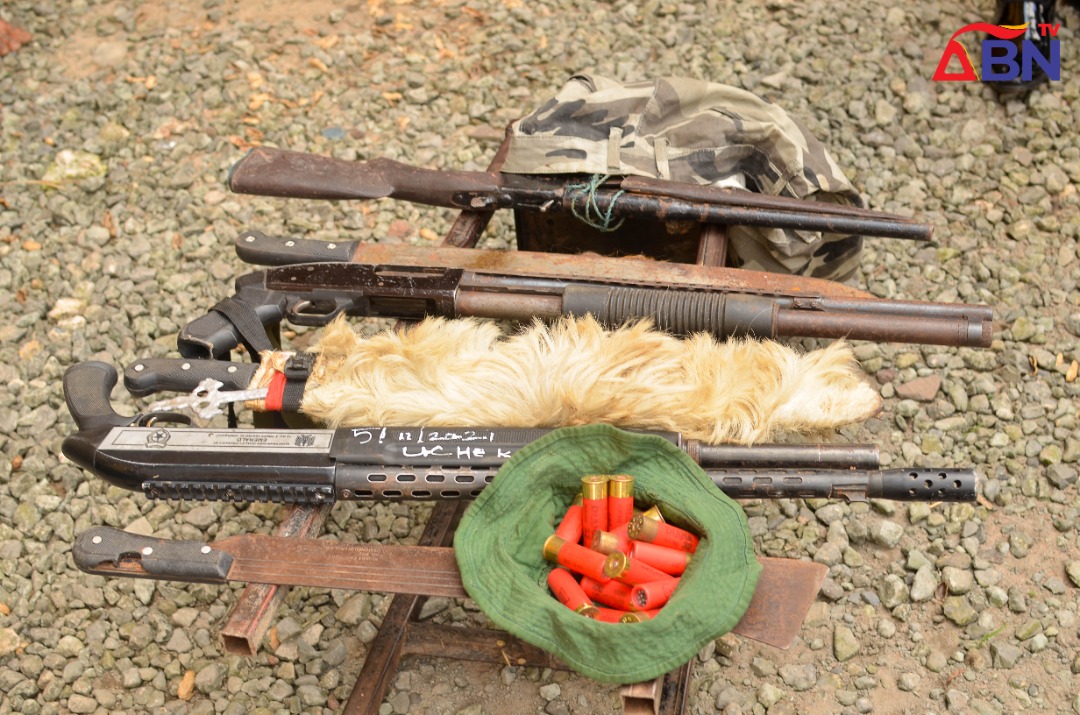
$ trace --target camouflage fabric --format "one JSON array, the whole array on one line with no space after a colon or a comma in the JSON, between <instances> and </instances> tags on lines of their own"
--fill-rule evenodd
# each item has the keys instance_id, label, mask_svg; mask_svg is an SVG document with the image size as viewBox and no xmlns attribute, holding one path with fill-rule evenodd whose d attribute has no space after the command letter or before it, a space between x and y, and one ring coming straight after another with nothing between
<instances>
[{"instance_id":1,"label":"camouflage fabric","mask_svg":"<svg viewBox=\"0 0 1080 715\"><path fill-rule=\"evenodd\" d=\"M862 200L822 144L781 108L739 88L687 78L670 78L624 84L599 76L582 74L572 77L559 93L531 114L514 123L503 172L532 174L573 173L644 176L682 182L741 188L761 193L862 206ZM844 280L854 274L862 244L861 236L753 227L729 227L729 249L740 267Z\"/></svg>"}]
</instances>

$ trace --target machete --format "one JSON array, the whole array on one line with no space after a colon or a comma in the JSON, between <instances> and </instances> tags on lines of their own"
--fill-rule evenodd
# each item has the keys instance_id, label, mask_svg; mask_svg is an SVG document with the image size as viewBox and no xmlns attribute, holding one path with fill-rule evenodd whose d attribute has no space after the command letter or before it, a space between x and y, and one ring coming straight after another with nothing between
<instances>
[{"instance_id":1,"label":"machete","mask_svg":"<svg viewBox=\"0 0 1080 715\"><path fill-rule=\"evenodd\" d=\"M324 539L305 539L255 535L238 535L208 543L165 539L139 535L108 527L93 527L80 535L71 550L77 567L90 574L203 583L243 582L463 598L469 596L463 587L452 548L372 544L347 544ZM778 558L758 558L763 567L751 604L732 632L783 649L791 646L828 570L823 564Z\"/></svg>"}]
</instances>

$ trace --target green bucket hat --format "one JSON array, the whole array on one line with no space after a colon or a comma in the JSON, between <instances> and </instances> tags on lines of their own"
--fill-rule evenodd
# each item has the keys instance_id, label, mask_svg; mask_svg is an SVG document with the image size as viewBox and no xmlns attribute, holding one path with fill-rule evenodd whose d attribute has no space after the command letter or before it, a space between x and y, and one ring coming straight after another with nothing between
<instances>
[{"instance_id":1,"label":"green bucket hat","mask_svg":"<svg viewBox=\"0 0 1080 715\"><path fill-rule=\"evenodd\" d=\"M465 513L455 535L454 548L465 589L492 622L525 641L550 652L574 670L599 681L623 683L646 681L686 663L707 643L734 628L750 603L761 567L755 558L746 518L740 506L724 494L684 452L660 436L630 433L603 424L558 429L515 453ZM667 520L702 536L701 542L675 593L653 620L633 624L605 623L579 615L557 601L547 589L546 578L553 565L543 559L542 545L580 490L582 475L624 472L635 477L635 498L639 504L660 504Z\"/></svg>"}]
</instances>

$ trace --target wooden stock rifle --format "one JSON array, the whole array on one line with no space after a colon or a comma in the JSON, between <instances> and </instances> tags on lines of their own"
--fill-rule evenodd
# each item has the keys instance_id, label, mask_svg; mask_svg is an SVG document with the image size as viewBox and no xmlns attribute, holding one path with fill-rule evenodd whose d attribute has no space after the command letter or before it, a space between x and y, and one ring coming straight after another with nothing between
<instances>
[{"instance_id":1,"label":"wooden stock rifle","mask_svg":"<svg viewBox=\"0 0 1080 715\"><path fill-rule=\"evenodd\" d=\"M764 195L747 191L660 180L640 176L614 177L593 190L578 177L525 175L495 172L443 171L420 168L387 159L360 162L266 147L255 147L231 168L227 184L233 192L277 197L338 200L398 199L422 204L475 211L517 209L657 221L687 221L899 238L926 241L932 237L932 226L904 217L836 203Z\"/></svg>"}]
</instances>

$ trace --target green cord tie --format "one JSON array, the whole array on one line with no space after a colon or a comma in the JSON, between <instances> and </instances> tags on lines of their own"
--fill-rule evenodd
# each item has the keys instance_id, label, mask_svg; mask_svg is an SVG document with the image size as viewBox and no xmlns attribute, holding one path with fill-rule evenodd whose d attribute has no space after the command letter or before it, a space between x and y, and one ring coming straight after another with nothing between
<instances>
[{"instance_id":1,"label":"green cord tie","mask_svg":"<svg viewBox=\"0 0 1080 715\"><path fill-rule=\"evenodd\" d=\"M603 211L599 208L596 198L597 191L602 184L609 179L610 175L593 174L587 183L567 185L567 193L571 200L571 209L574 217L591 227L603 232L612 232L621 227L625 219L619 219L617 223L612 223L614 210L618 200L625 192L621 189L614 193L610 200L607 210ZM579 214L577 199L584 196L584 212Z\"/></svg>"}]
</instances>

